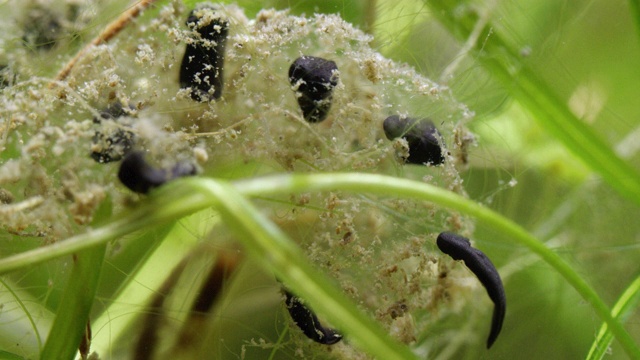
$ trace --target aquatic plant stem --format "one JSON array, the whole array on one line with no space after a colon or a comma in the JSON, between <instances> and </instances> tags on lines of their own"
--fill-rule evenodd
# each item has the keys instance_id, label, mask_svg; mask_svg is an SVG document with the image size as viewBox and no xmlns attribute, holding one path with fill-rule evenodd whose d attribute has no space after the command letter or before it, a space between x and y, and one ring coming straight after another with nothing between
<instances>
[{"instance_id":1,"label":"aquatic plant stem","mask_svg":"<svg viewBox=\"0 0 640 360\"><path fill-rule=\"evenodd\" d=\"M317 295L315 290L298 287L290 281L310 281L305 266L295 269L282 265L283 254L295 254L299 253L295 244L278 234L277 227L265 218L256 219L233 218L233 214L247 211L256 216L256 210L244 197L266 196L315 191L342 191L373 194L384 197L406 198L418 201L427 201L474 217L479 222L502 234L503 238L526 247L540 257L566 279L571 286L592 306L595 312L607 325L631 358L640 358L640 350L622 325L612 316L609 308L599 296L575 270L556 253L547 247L518 225L488 208L447 190L424 183L382 175L358 173L327 173L323 174L287 174L237 181L230 185L212 179L192 178L179 179L155 191L139 209L109 225L52 245L26 252L0 260L0 274L25 267L102 243L141 228L178 219L188 214L210 207L216 207L230 217L231 228L247 237L243 242L249 251L266 257L263 261L294 290L302 296ZM225 191L242 194L233 198L242 205L233 205L231 200L223 195ZM325 284L313 283L315 287L323 288ZM252 206L250 210L242 210L242 206ZM333 324L338 326L343 323L339 320ZM327 310L320 306L317 310Z\"/></svg>"},{"instance_id":2,"label":"aquatic plant stem","mask_svg":"<svg viewBox=\"0 0 640 360\"><path fill-rule=\"evenodd\" d=\"M616 154L610 146L583 121L576 117L561 98L523 62L518 50L504 39L499 32L494 29L494 25L481 17L474 8L457 0L425 0L432 10L435 17L455 36L462 41L478 36L479 41L471 42L474 46L470 49L475 58L495 79L499 81L510 94L532 114L534 119L545 129L555 136L561 143L587 166L597 173L623 197L631 200L640 206L640 173ZM481 29L477 28L480 23Z\"/></svg>"}]
</instances>

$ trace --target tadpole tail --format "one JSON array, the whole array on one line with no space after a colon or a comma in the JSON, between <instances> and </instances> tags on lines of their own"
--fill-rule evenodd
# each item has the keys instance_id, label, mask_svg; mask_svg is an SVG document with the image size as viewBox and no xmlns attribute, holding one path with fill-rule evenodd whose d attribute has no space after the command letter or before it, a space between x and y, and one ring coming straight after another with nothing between
<instances>
[{"instance_id":1,"label":"tadpole tail","mask_svg":"<svg viewBox=\"0 0 640 360\"><path fill-rule=\"evenodd\" d=\"M491 327L486 346L488 350L490 348L496 340L498 336L501 331L506 312L506 300L504 297L502 301L498 301L494 300L494 308ZM504 295L504 291L502 294Z\"/></svg>"},{"instance_id":2,"label":"tadpole tail","mask_svg":"<svg viewBox=\"0 0 640 360\"><path fill-rule=\"evenodd\" d=\"M502 281L496 268L486 255L479 250L470 247L472 251L470 254L470 259L465 259L465 263L469 269L473 272L485 288L489 297L494 302L494 308L490 333L487 340L487 348L491 347L497 338L501 330L506 311L506 297Z\"/></svg>"}]
</instances>

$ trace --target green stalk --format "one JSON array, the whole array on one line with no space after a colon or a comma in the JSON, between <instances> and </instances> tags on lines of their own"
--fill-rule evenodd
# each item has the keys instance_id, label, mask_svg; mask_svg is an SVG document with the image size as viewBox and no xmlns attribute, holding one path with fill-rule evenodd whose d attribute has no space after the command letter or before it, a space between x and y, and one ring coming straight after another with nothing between
<instances>
[{"instance_id":1,"label":"green stalk","mask_svg":"<svg viewBox=\"0 0 640 360\"><path fill-rule=\"evenodd\" d=\"M598 174L623 197L632 200L640 206L640 173L616 154L609 145L586 124L575 116L560 98L548 85L541 80L522 62L517 49L502 38L502 37L488 21L483 28L474 47L476 58L533 116L536 121L565 145L576 157ZM425 0L429 5L440 22L461 41L470 37L479 19L477 13L469 6L463 5L457 0Z\"/></svg>"},{"instance_id":2,"label":"green stalk","mask_svg":"<svg viewBox=\"0 0 640 360\"><path fill-rule=\"evenodd\" d=\"M2 320L0 323L0 348L8 351L5 353L0 352L0 359L4 359L8 357L9 351L14 351L19 353L26 358L32 358L41 353L43 346L42 339L48 335L55 316L40 300L24 289L19 286L8 278L0 278L0 302L3 306L0 315ZM25 334L33 334L27 338Z\"/></svg>"},{"instance_id":3,"label":"green stalk","mask_svg":"<svg viewBox=\"0 0 640 360\"><path fill-rule=\"evenodd\" d=\"M0 359L7 360L25 360L25 358L16 354L11 353L6 351L0 350Z\"/></svg>"},{"instance_id":4,"label":"green stalk","mask_svg":"<svg viewBox=\"0 0 640 360\"><path fill-rule=\"evenodd\" d=\"M272 270L280 281L310 303L311 307L323 315L327 320L340 329L360 348L381 359L399 360L418 359L408 348L393 340L383 328L360 310L327 276L314 268L297 245L229 183L210 181L199 181L188 184L202 192L208 192L211 198L219 203L218 207L226 223L236 234L238 238L255 260L259 260L266 268Z\"/></svg>"},{"instance_id":5,"label":"green stalk","mask_svg":"<svg viewBox=\"0 0 640 360\"><path fill-rule=\"evenodd\" d=\"M0 260L0 275L14 270L29 268L43 262L54 259L103 244L118 237L132 233L143 228L156 227L160 224L177 220L195 212L212 206L212 202L200 193L183 194L185 200L183 204L178 198L173 196L167 196L163 198L153 197L146 200L144 205L134 211L123 214L116 219L106 225L92 229L86 232L58 242L8 257Z\"/></svg>"},{"instance_id":6,"label":"green stalk","mask_svg":"<svg viewBox=\"0 0 640 360\"><path fill-rule=\"evenodd\" d=\"M631 284L622 294L612 309L612 316L620 322L625 322L635 309L640 301L640 275ZM587 357L587 360L599 360L603 358L607 351L613 338L613 334L606 323L603 323L600 328L597 336L591 348Z\"/></svg>"},{"instance_id":7,"label":"green stalk","mask_svg":"<svg viewBox=\"0 0 640 360\"><path fill-rule=\"evenodd\" d=\"M127 341L122 335L129 335L127 331L139 318L140 313L131 309L145 309L165 280L180 262L187 255L200 239L189 236L188 232L184 227L169 223L162 226L155 226L153 231L146 231L139 237L135 239L136 244L143 245L152 242L156 243L146 259L139 259L138 266L128 274L127 280L123 282L115 298L111 300L109 306L91 323L95 330L92 342L92 350L102 355L109 354L113 342ZM188 217L181 220L181 224L188 226L201 219L200 214L196 214L194 219ZM218 222L209 217L207 225L211 227Z\"/></svg>"},{"instance_id":8,"label":"green stalk","mask_svg":"<svg viewBox=\"0 0 640 360\"><path fill-rule=\"evenodd\" d=\"M350 334L362 335L358 342L376 334L379 330L367 329L367 320L355 325L346 323L341 319L336 319L325 311L335 311L340 302L329 299L343 299L339 292L324 276L314 279L317 273L303 261L296 261L295 266L291 266L291 259L299 259L300 250L270 222L259 214L253 206L240 195L247 197L315 191L348 191L356 193L370 193L382 196L407 198L417 201L428 201L473 217L515 243L525 246L540 257L566 279L594 309L596 314L603 320L631 358L640 358L640 350L620 323L612 315L606 304L578 273L557 254L536 239L517 224L493 211L459 195L429 184L382 175L355 173L328 173L324 174L290 174L239 181L231 185L205 178L188 178L175 181L154 192L140 208L130 213L127 219L120 219L106 226L45 247L29 251L0 260L0 274L52 259L56 257L104 243L109 240L141 228L177 219L191 213L213 206L220 207L235 231L244 235L241 239L246 247L294 290L304 297L312 300L311 305L325 315L332 322ZM340 316L349 311L348 305L340 309ZM361 316L351 314L350 321ZM316 303L320 300L326 305Z\"/></svg>"},{"instance_id":9,"label":"green stalk","mask_svg":"<svg viewBox=\"0 0 640 360\"><path fill-rule=\"evenodd\" d=\"M630 14L631 15L636 26L636 29L638 33L638 38L640 41L640 0L629 0Z\"/></svg>"},{"instance_id":10,"label":"green stalk","mask_svg":"<svg viewBox=\"0 0 640 360\"><path fill-rule=\"evenodd\" d=\"M40 357L42 359L73 359L78 351L78 347L85 333L89 319L90 311L94 301L106 249L106 243L86 250L74 255L73 266L59 306L57 310L54 322Z\"/></svg>"},{"instance_id":11,"label":"green stalk","mask_svg":"<svg viewBox=\"0 0 640 360\"><path fill-rule=\"evenodd\" d=\"M263 179L254 179L237 182L236 186L243 194L251 196L279 193L283 194L294 192L329 190L339 190L366 193L383 194L396 197L403 197L418 200L429 201L450 209L456 210L473 217L479 222L483 223L516 243L524 246L538 255L564 277L568 282L593 308L597 314L608 326L631 358L640 358L640 350L633 339L619 322L612 316L608 307L599 296L574 269L557 254L543 244L521 227L510 220L491 210L470 200L448 191L431 185L408 180L379 175L348 173L346 174L324 174L271 177L268 182Z\"/></svg>"}]
</instances>

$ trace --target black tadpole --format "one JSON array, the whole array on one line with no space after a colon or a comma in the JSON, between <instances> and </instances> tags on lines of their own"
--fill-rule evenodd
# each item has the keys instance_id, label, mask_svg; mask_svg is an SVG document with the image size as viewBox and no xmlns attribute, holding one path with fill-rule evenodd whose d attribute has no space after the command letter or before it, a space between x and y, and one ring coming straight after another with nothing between
<instances>
[{"instance_id":1,"label":"black tadpole","mask_svg":"<svg viewBox=\"0 0 640 360\"><path fill-rule=\"evenodd\" d=\"M299 298L283 288L286 297L285 304L290 315L294 322L303 332L310 339L321 344L330 345L337 343L342 339L342 335L335 330L323 326L315 314L303 304Z\"/></svg>"},{"instance_id":2,"label":"black tadpole","mask_svg":"<svg viewBox=\"0 0 640 360\"><path fill-rule=\"evenodd\" d=\"M491 347L497 338L501 330L506 312L506 298L503 285L499 274L496 268L483 252L472 247L468 239L456 234L449 232L443 232L437 236L437 245L440 250L451 257L455 260L463 260L465 264L476 276L485 288L490 298L494 303L494 309L491 328L487 341L487 348Z\"/></svg>"},{"instance_id":3,"label":"black tadpole","mask_svg":"<svg viewBox=\"0 0 640 360\"><path fill-rule=\"evenodd\" d=\"M296 59L290 67L288 75L292 86L297 86L297 99L305 120L312 123L321 122L326 118L331 107L332 95L333 89L338 85L338 71L336 62L317 57L309 56L303 56Z\"/></svg>"},{"instance_id":4,"label":"black tadpole","mask_svg":"<svg viewBox=\"0 0 640 360\"><path fill-rule=\"evenodd\" d=\"M92 119L95 124L100 124L104 121L110 120L116 122L118 126L107 127L103 126L101 130L97 130L94 134L92 141L91 157L97 162L102 163L106 163L120 160L125 155L132 149L135 143L136 137L134 133L128 129L128 125L120 122L118 119L125 116L133 115L135 111L135 107L131 105L125 107L118 101L111 104L100 113L100 117Z\"/></svg>"},{"instance_id":5,"label":"black tadpole","mask_svg":"<svg viewBox=\"0 0 640 360\"><path fill-rule=\"evenodd\" d=\"M223 82L223 71L225 47L229 29L229 22L217 14L212 7L201 7L191 11L186 23L189 28L196 31L199 35L192 43L187 45L180 69L179 79L181 88L191 88L191 98L196 101L204 102L218 99L222 96ZM204 15L208 13L213 13L212 18Z\"/></svg>"},{"instance_id":6,"label":"black tadpole","mask_svg":"<svg viewBox=\"0 0 640 360\"><path fill-rule=\"evenodd\" d=\"M386 137L390 140L400 137L404 138L407 142L409 147L409 155L405 161L412 164L441 165L445 159L440 144L443 139L432 121L427 119L420 120L393 115L386 118L383 123L383 127Z\"/></svg>"},{"instance_id":7,"label":"black tadpole","mask_svg":"<svg viewBox=\"0 0 640 360\"><path fill-rule=\"evenodd\" d=\"M168 170L155 168L145 161L143 153L138 151L131 152L123 159L118 172L118 177L122 184L131 190L138 193L146 194L152 189L160 186L169 181L179 177L194 175L196 174L196 168L191 164L178 163Z\"/></svg>"}]
</instances>

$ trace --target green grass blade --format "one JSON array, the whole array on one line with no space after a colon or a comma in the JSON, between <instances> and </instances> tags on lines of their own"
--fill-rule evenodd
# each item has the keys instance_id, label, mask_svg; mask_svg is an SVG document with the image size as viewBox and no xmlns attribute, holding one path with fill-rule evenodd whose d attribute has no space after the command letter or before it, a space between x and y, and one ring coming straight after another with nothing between
<instances>
[{"instance_id":1,"label":"green grass blade","mask_svg":"<svg viewBox=\"0 0 640 360\"><path fill-rule=\"evenodd\" d=\"M636 29L638 33L638 38L640 41L640 0L629 0L630 15L631 15L636 26Z\"/></svg>"},{"instance_id":2,"label":"green grass blade","mask_svg":"<svg viewBox=\"0 0 640 360\"><path fill-rule=\"evenodd\" d=\"M144 232L139 238L135 239L136 243L154 243L149 252L144 259L139 259L138 265L128 273L127 280L123 282L107 308L92 321L93 333L92 350L108 358L114 342L122 341L128 330L143 313L158 289L174 268L200 239L190 236L180 223L154 226L154 231ZM180 221L192 225L202 218L199 214ZM205 233L217 223L217 217L209 216Z\"/></svg>"},{"instance_id":3,"label":"green grass blade","mask_svg":"<svg viewBox=\"0 0 640 360\"><path fill-rule=\"evenodd\" d=\"M51 330L41 354L41 359L73 359L78 351L78 347L84 334L89 318L90 311L94 300L106 249L106 243L77 253L74 257L73 265L64 293Z\"/></svg>"},{"instance_id":4,"label":"green grass blade","mask_svg":"<svg viewBox=\"0 0 640 360\"><path fill-rule=\"evenodd\" d=\"M0 303L3 307L0 311L0 349L4 349L8 353L18 352L26 358L32 358L41 353L43 344L42 343L43 338L46 337L52 325L55 315L40 301L25 289L15 283L8 278L0 278ZM0 352L0 360L4 358Z\"/></svg>"},{"instance_id":5,"label":"green grass blade","mask_svg":"<svg viewBox=\"0 0 640 360\"><path fill-rule=\"evenodd\" d=\"M328 277L311 266L305 255L294 242L256 208L230 184L211 181L199 181L189 184L201 191L210 193L211 198L219 202L219 209L227 225L235 232L239 240L253 257L275 273L276 277L304 299L330 322L349 336L349 340L365 351L381 359L398 360L418 359L408 348L395 341L373 320L359 310Z\"/></svg>"},{"instance_id":6,"label":"green grass blade","mask_svg":"<svg viewBox=\"0 0 640 360\"><path fill-rule=\"evenodd\" d=\"M33 250L14 255L0 260L0 274L6 273L20 269L24 269L46 261L54 259L103 244L120 236L132 233L143 228L155 227L160 224L179 219L196 211L212 206L211 202L200 194L183 194L186 202L180 203L175 197L157 198L150 198L138 209L129 213L125 213L106 225L88 230L87 232L50 245L37 248Z\"/></svg>"},{"instance_id":7,"label":"green grass blade","mask_svg":"<svg viewBox=\"0 0 640 360\"><path fill-rule=\"evenodd\" d=\"M601 298L577 272L558 255L514 222L487 208L459 195L426 183L380 175L357 173L326 173L328 174L282 175L245 180L234 183L235 190L244 196L263 196L314 191L349 191L355 193L369 193L381 196L407 198L417 201L428 201L449 209L456 210L473 217L515 243L522 245L538 255L564 277L593 308L596 314L603 320L631 358L640 358L640 350L626 330L611 314L610 310ZM231 201L219 193L221 185L214 180L199 178L185 178L168 184L150 196L140 208L123 218L108 225L54 244L0 260L0 274L31 264L35 264L52 259L52 253L59 256L102 244L109 240L141 228L177 219L194 212L213 206L220 206L218 199L210 194L208 188L212 187L223 201ZM232 218L234 229L256 238L250 241L257 242L258 250L248 246L250 251L266 251L270 258L272 250L279 258L283 254L299 252L288 239L276 236L278 229L271 223L254 223L260 218ZM308 287L300 288L292 283L299 275L287 273L291 268L276 268L272 270L304 297L324 288L324 280L318 283L312 281ZM226 203L228 216L244 210ZM242 227L260 225L259 230ZM317 309L324 313L325 308L321 304ZM243 198L241 204L250 205ZM24 258L29 259L29 263L24 264ZM342 325L341 320L334 325ZM250 240L243 239L246 245ZM308 279L306 271L303 278ZM329 295L331 290L324 290Z\"/></svg>"},{"instance_id":8,"label":"green grass blade","mask_svg":"<svg viewBox=\"0 0 640 360\"><path fill-rule=\"evenodd\" d=\"M612 310L612 316L621 322L625 322L637 307L640 300L640 276L637 277L623 293L614 306ZM613 338L613 335L606 323L603 323L600 328L597 336L591 348L587 357L587 360L599 360L603 358L607 351Z\"/></svg>"},{"instance_id":9,"label":"green grass blade","mask_svg":"<svg viewBox=\"0 0 640 360\"><path fill-rule=\"evenodd\" d=\"M573 114L548 85L540 80L520 59L519 52L497 33L491 23L487 21L478 38L484 40L476 42L474 50L478 61L529 111L542 127L551 133L590 168L598 174L623 197L632 200L640 206L640 173L617 155L610 146L587 125ZM470 37L480 17L469 6L465 6L456 0L426 0L433 13L446 28L459 39L463 41Z\"/></svg>"},{"instance_id":10,"label":"green grass blade","mask_svg":"<svg viewBox=\"0 0 640 360\"><path fill-rule=\"evenodd\" d=\"M25 303L26 296L19 296L13 289L14 285L9 283L3 279L0 279L1 289L6 293L10 294L10 301L15 301L22 312L26 318L30 326L34 333L34 336L37 342L38 349L40 352L42 348L41 337L38 327L34 318ZM3 321L7 321L7 317L3 312ZM15 324L13 324L14 332L17 330ZM33 301L33 299L29 299L28 301ZM10 339L14 341L16 339ZM5 342L4 338L2 341ZM4 306L4 301L2 303Z\"/></svg>"},{"instance_id":11,"label":"green grass blade","mask_svg":"<svg viewBox=\"0 0 640 360\"><path fill-rule=\"evenodd\" d=\"M0 350L0 359L7 360L25 360L25 358L16 354L11 353L6 351Z\"/></svg>"},{"instance_id":12,"label":"green grass blade","mask_svg":"<svg viewBox=\"0 0 640 360\"><path fill-rule=\"evenodd\" d=\"M446 190L427 184L380 175L353 174L328 174L300 175L273 177L266 181L262 179L248 180L236 183L237 188L245 195L250 195L297 192L305 191L336 190L350 191L360 193L371 193L388 196L401 197L432 202L444 207L455 210L474 217L480 222L485 224L515 243L525 246L538 255L564 277L593 308L597 314L608 326L631 358L640 358L640 350L626 330L611 314L608 307L600 297L582 277L567 263L557 254L543 244L521 227L513 222L488 208Z\"/></svg>"},{"instance_id":13,"label":"green grass blade","mask_svg":"<svg viewBox=\"0 0 640 360\"><path fill-rule=\"evenodd\" d=\"M90 351L90 334L85 333L89 326L90 313L94 303L108 244L104 243L72 254L72 261L71 270L49 334L41 353L40 359L74 359L78 352L79 346L84 337L88 334L87 351ZM108 199L102 202L96 212L92 225L98 225L104 223L112 214L112 201Z\"/></svg>"}]
</instances>

